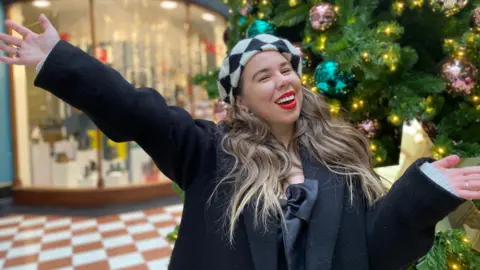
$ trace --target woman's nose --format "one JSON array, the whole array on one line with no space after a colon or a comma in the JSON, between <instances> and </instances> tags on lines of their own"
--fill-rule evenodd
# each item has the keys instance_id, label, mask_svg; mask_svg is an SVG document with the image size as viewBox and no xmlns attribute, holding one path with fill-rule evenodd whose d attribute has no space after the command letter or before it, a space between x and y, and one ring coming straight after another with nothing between
<instances>
[{"instance_id":1,"label":"woman's nose","mask_svg":"<svg viewBox=\"0 0 480 270\"><path fill-rule=\"evenodd\" d=\"M288 80L282 79L278 82L277 87L277 89L280 90L284 90L284 87L285 89L288 85Z\"/></svg>"}]
</instances>

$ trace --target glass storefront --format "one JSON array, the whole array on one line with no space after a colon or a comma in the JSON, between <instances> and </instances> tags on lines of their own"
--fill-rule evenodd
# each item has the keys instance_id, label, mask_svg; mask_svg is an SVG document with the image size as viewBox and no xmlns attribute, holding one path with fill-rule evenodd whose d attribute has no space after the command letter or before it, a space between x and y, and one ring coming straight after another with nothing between
<instances>
[{"instance_id":1,"label":"glass storefront","mask_svg":"<svg viewBox=\"0 0 480 270\"><path fill-rule=\"evenodd\" d=\"M222 36L227 24L226 18L202 7L178 1L138 0L113 1L109 0L58 0L13 3L7 11L10 18L27 26L34 31L41 32L41 27L36 23L40 13L46 14L59 32L61 38L75 45L121 73L133 86L154 88L162 94L170 105L183 107L197 118L212 119L214 108L205 91L190 84L191 76L219 66L226 52ZM36 73L34 68L14 67L12 84L15 93L17 136L18 168L23 187L69 187L73 188L158 183L168 181L142 149L133 142L115 143L102 134L85 114L71 107L47 92L32 86Z\"/></svg>"}]
</instances>

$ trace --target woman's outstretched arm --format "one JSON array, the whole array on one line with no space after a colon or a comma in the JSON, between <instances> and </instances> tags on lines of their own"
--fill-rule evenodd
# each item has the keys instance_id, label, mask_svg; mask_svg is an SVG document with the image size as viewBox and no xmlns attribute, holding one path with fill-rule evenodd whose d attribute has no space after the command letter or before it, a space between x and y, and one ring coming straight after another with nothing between
<instances>
[{"instance_id":1,"label":"woman's outstretched arm","mask_svg":"<svg viewBox=\"0 0 480 270\"><path fill-rule=\"evenodd\" d=\"M0 39L17 47L0 44L0 49L17 56L12 57L0 57L0 61L12 64L34 66L41 65L34 84L52 93L59 98L88 115L108 137L117 142L128 141L136 141L153 159L161 171L168 177L186 189L201 171L211 167L207 162L213 162L211 155L215 155L213 135L217 127L212 122L192 119L188 112L180 108L168 106L162 96L156 90L146 88L136 89L117 72L74 46L58 39L58 33L43 14L39 20L45 32L39 35L16 23L10 21L6 24L23 36L23 40L0 33Z\"/></svg>"},{"instance_id":2,"label":"woman's outstretched arm","mask_svg":"<svg viewBox=\"0 0 480 270\"><path fill-rule=\"evenodd\" d=\"M429 251L433 244L436 224L466 200L453 194L426 175L422 167L425 163L434 161L426 158L422 158L413 163L400 179L396 181L388 193L373 206L367 209L367 218L366 222L368 251L370 260L370 269L388 270L386 269L403 269L423 256ZM462 182L462 175L467 174L471 171L480 171L480 168L471 167L462 169L451 169L443 168L438 170L442 177L447 177L449 184L456 188L458 182ZM455 192L467 196L468 194L455 190ZM437 162L455 159L450 157Z\"/></svg>"}]
</instances>

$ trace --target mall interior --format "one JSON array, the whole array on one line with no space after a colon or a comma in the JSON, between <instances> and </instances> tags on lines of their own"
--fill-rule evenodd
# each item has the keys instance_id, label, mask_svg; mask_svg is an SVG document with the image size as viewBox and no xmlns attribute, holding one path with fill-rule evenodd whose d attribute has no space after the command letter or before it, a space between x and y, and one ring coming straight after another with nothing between
<instances>
[{"instance_id":1,"label":"mall interior","mask_svg":"<svg viewBox=\"0 0 480 270\"><path fill-rule=\"evenodd\" d=\"M228 9L221 1L97 0L63 0L37 1L3 1L0 7L0 20L11 19L39 32L41 28L37 21L41 12L47 16L59 32L61 39L70 42L118 71L134 86L154 88L162 94L170 105L183 107L197 118L213 119L213 103L208 98L205 90L192 84L191 77L219 66L226 52L226 47L222 37L227 25ZM46 92L32 85L36 75L34 68L0 64L0 184L2 197L11 196L21 204L48 204L48 198L57 197L56 205L80 205L85 202L75 201L75 194L92 192L103 198L102 192L114 190L120 192L124 188L137 188L148 192L152 187L165 196L174 196L170 181L158 169L146 153L135 142L115 143L103 134L86 115ZM98 205L112 203L108 201L98 201ZM145 199L155 194L145 194ZM142 195L132 201L142 200Z\"/></svg>"}]
</instances>

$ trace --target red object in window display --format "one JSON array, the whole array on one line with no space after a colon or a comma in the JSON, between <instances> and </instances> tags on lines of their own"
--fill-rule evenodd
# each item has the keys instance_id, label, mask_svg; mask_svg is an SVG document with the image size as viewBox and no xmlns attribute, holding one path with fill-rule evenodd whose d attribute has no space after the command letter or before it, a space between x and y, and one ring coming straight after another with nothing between
<instances>
[{"instance_id":1,"label":"red object in window display","mask_svg":"<svg viewBox=\"0 0 480 270\"><path fill-rule=\"evenodd\" d=\"M150 161L144 164L143 163L142 169L145 183L155 183L159 181L160 175L158 168L156 166L152 160L150 160Z\"/></svg>"},{"instance_id":2,"label":"red object in window display","mask_svg":"<svg viewBox=\"0 0 480 270\"><path fill-rule=\"evenodd\" d=\"M68 33L60 33L59 35L61 40L65 41L69 41L70 39L70 34Z\"/></svg>"},{"instance_id":3,"label":"red object in window display","mask_svg":"<svg viewBox=\"0 0 480 270\"><path fill-rule=\"evenodd\" d=\"M159 174L158 172L154 172L154 173L147 175L145 175L145 183L155 183L159 182Z\"/></svg>"},{"instance_id":4,"label":"red object in window display","mask_svg":"<svg viewBox=\"0 0 480 270\"><path fill-rule=\"evenodd\" d=\"M106 49L102 48L98 48L97 47L96 52L97 59L104 63L106 63L108 60Z\"/></svg>"},{"instance_id":5,"label":"red object in window display","mask_svg":"<svg viewBox=\"0 0 480 270\"><path fill-rule=\"evenodd\" d=\"M215 43L206 39L202 39L202 43L205 47L204 51L211 54L216 55L217 53L217 49Z\"/></svg>"}]
</instances>

